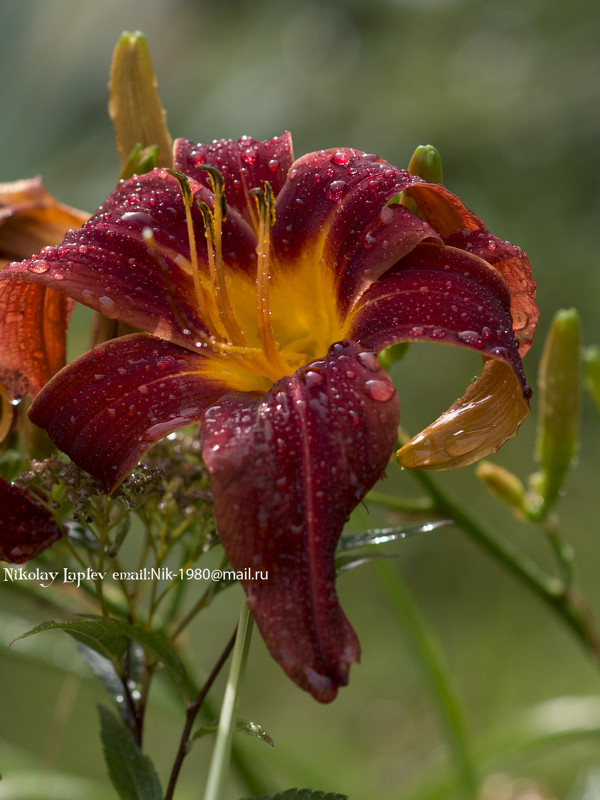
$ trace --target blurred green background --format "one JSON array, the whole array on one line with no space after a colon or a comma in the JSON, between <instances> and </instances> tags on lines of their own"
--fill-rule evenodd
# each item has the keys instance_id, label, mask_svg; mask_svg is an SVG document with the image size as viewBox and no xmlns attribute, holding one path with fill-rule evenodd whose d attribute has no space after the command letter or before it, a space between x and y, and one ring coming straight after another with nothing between
<instances>
[{"instance_id":1,"label":"blurred green background","mask_svg":"<svg viewBox=\"0 0 600 800\"><path fill-rule=\"evenodd\" d=\"M543 339L555 310L575 305L582 315L586 343L600 342L600 268L596 242L600 220L600 6L590 0L336 0L318 2L218 0L0 0L0 182L41 174L49 190L61 201L92 211L113 188L119 166L106 107L111 52L122 30L145 31L172 134L200 141L246 134L261 138L292 130L296 156L321 147L350 146L376 153L403 167L417 144L432 143L443 153L445 183L484 219L491 231L520 245L532 259L542 313L538 338L524 366L533 384ZM255 739L240 743L272 792L297 784L346 793L354 800L405 798L418 778L448 758L444 734L429 692L371 568L363 568L340 578L341 600L362 641L363 662L333 705L322 708L294 687L271 661L257 636L253 643L241 716L262 723L277 742L274 751ZM476 743L483 744L522 710L550 698L599 695L600 672L556 618L455 528L447 528L391 547L429 625L440 643ZM48 765L55 775L20 797L45 798L62 773L104 781L94 701L104 699L82 670L65 678L64 664L75 669L78 661L70 643L57 632L37 646L22 643L0 653L0 772L7 778ZM578 584L600 617L598 492L600 419L588 400L584 403L581 454L560 504L561 531L575 549ZM473 354L418 344L392 371L403 403L403 426L418 431L459 396L480 366ZM595 769L600 770L600 735L527 752L493 767L509 775L535 778L548 798L591 799ZM551 557L537 528L519 522L477 483L471 468L441 476L443 482L531 556L552 567ZM240 595L231 589L198 624L190 644L200 674L208 671L235 624ZM181 723L159 692L147 745L163 771L171 760ZM4 642L44 617L45 609L1 586ZM534 415L494 459L524 477L533 471ZM198 798L211 745L203 740L185 764L180 798ZM391 468L386 489L408 496L418 492L411 477ZM571 705L554 720L565 725L576 722ZM372 507L369 525L385 522L380 510ZM491 800L512 798L500 788ZM244 793L233 781L231 798Z\"/></svg>"}]
</instances>

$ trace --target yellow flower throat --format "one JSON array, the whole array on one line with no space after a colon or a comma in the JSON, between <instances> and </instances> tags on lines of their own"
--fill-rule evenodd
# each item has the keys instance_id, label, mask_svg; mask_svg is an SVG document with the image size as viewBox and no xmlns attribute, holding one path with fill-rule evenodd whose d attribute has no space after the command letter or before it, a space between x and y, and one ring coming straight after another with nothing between
<instances>
[{"instance_id":1,"label":"yellow flower throat","mask_svg":"<svg viewBox=\"0 0 600 800\"><path fill-rule=\"evenodd\" d=\"M251 190L257 202L258 224L256 252L257 266L255 278L240 270L233 272L223 260L222 229L226 213L223 175L213 167L205 167L214 196L213 209L201 201L196 201L203 215L208 258L208 274L199 265L192 213L194 200L189 182L183 173L168 170L179 181L185 211L191 261L180 264L193 277L194 299L209 334L208 341L201 341L202 351L208 356L206 371L238 390L265 392L282 377L293 374L300 366L325 355L331 344L345 337L344 326L338 314L332 275L322 262L323 234L310 253L306 252L296 264L277 265L271 246L271 230L275 221L274 192L267 181L264 188ZM152 232L147 228L144 235L148 247L157 255Z\"/></svg>"}]
</instances>

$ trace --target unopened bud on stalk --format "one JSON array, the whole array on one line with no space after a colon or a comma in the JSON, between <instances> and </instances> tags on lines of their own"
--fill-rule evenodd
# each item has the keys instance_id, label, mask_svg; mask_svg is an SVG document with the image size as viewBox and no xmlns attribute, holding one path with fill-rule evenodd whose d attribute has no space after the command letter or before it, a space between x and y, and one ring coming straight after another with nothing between
<instances>
[{"instance_id":1,"label":"unopened bud on stalk","mask_svg":"<svg viewBox=\"0 0 600 800\"><path fill-rule=\"evenodd\" d=\"M424 145L416 148L411 158L408 168L408 172L413 175L417 176L430 183L443 183L442 165L441 156L435 147L431 145ZM403 191L388 201L390 204L399 203L405 206L415 215L420 216L418 205L409 192Z\"/></svg>"},{"instance_id":2,"label":"unopened bud on stalk","mask_svg":"<svg viewBox=\"0 0 600 800\"><path fill-rule=\"evenodd\" d=\"M522 509L525 492L525 486L519 478L508 470L489 461L481 461L476 468L476 476L485 483L488 489L500 499L515 508Z\"/></svg>"},{"instance_id":3,"label":"unopened bud on stalk","mask_svg":"<svg viewBox=\"0 0 600 800\"><path fill-rule=\"evenodd\" d=\"M536 456L540 469L539 473L531 477L530 490L526 499L526 512L532 519L539 520L544 519L549 509L558 497L567 472L577 453L579 443L581 379L580 363L582 340L581 325L578 313L573 309L557 311L545 343L538 378L539 403Z\"/></svg>"},{"instance_id":4,"label":"unopened bud on stalk","mask_svg":"<svg viewBox=\"0 0 600 800\"><path fill-rule=\"evenodd\" d=\"M153 71L145 37L139 32L131 33L125 32L121 36L113 54L109 87L110 91L109 112L113 122L117 147L123 168L121 177L126 178L133 174L129 161L136 147L141 152L153 146L158 147L157 166L172 167L172 140L166 124L166 114L160 102L156 87L157 81Z\"/></svg>"}]
</instances>

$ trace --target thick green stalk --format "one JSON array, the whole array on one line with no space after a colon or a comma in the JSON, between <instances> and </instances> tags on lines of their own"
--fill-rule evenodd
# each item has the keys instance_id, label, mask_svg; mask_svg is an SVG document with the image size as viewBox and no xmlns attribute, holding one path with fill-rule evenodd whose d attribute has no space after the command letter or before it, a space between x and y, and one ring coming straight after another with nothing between
<instances>
[{"instance_id":1,"label":"thick green stalk","mask_svg":"<svg viewBox=\"0 0 600 800\"><path fill-rule=\"evenodd\" d=\"M594 657L596 661L600 661L600 643L597 632L586 603L576 591L565 584L560 578L549 575L537 564L515 548L508 540L500 538L483 522L463 507L441 488L429 472L421 470L412 470L411 474L427 492L434 502L437 512L449 518L466 533L556 612Z\"/></svg>"}]
</instances>

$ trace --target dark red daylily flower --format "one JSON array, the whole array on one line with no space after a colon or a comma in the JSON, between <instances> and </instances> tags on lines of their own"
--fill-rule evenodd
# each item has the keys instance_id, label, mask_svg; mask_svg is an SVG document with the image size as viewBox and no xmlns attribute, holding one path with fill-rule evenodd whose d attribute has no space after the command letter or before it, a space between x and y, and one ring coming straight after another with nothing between
<instances>
[{"instance_id":1,"label":"dark red daylily flower","mask_svg":"<svg viewBox=\"0 0 600 800\"><path fill-rule=\"evenodd\" d=\"M52 516L46 509L39 505L27 494L14 485L7 483L0 475L0 506L2 510L2 529L0 535L0 560L20 564L36 556L60 538L61 533Z\"/></svg>"},{"instance_id":2,"label":"dark red daylily flower","mask_svg":"<svg viewBox=\"0 0 600 800\"><path fill-rule=\"evenodd\" d=\"M27 280L51 288L144 331L102 344L63 369L37 396L30 415L74 461L113 489L155 441L186 424L200 422L203 455L210 474L219 534L234 569L268 570L268 581L243 581L249 604L272 654L295 682L321 701L332 701L359 655L359 643L338 602L335 590L334 550L347 516L384 472L395 447L400 405L394 386L374 354L396 341L440 340L481 352L485 370L460 402L399 452L401 464L436 468L471 462L501 446L528 412L528 395L519 355L530 345L537 317L529 263L518 249L493 237L461 201L441 186L427 183L373 156L351 149L320 151L293 162L289 134L268 141L242 140L199 145L180 140L175 143L175 173L162 169L123 182L80 231L70 232L58 247L45 249L34 259L9 266L0 277ZM417 201L420 217L391 200L404 190Z\"/></svg>"}]
</instances>

